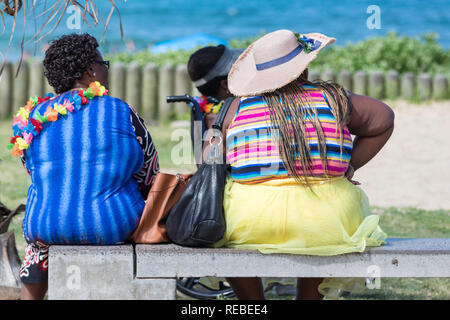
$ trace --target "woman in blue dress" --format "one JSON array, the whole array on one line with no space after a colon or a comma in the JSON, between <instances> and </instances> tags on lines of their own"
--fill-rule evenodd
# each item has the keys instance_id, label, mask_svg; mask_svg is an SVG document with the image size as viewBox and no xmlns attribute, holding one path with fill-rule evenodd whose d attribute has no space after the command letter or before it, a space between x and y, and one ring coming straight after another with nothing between
<instances>
[{"instance_id":1,"label":"woman in blue dress","mask_svg":"<svg viewBox=\"0 0 450 320\"><path fill-rule=\"evenodd\" d=\"M14 135L10 145L14 155L19 155L30 175L32 183L28 191L26 211L23 223L24 236L28 244L24 261L20 270L22 285L22 299L42 299L47 291L48 263L48 246L74 244L109 245L125 243L138 225L153 178L159 169L157 152L143 121L132 107L123 101L107 95L109 62L103 60L96 39L87 34L70 34L53 41L44 56L45 76L57 95L52 97L48 95L44 98L31 98L25 107L21 108L14 118Z\"/></svg>"}]
</instances>

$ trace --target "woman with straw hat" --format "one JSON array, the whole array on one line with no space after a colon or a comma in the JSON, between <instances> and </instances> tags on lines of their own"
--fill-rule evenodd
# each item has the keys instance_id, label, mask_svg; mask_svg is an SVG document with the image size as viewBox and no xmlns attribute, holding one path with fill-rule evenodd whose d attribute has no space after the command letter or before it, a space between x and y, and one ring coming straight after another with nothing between
<instances>
[{"instance_id":1,"label":"woman with straw hat","mask_svg":"<svg viewBox=\"0 0 450 320\"><path fill-rule=\"evenodd\" d=\"M369 97L353 94L335 83L319 81L311 82L307 80L307 66L325 46L334 43L335 39L316 33L299 36L288 30L278 30L264 36L249 46L240 56L231 69L228 79L228 86L232 94L240 97L231 106L224 125L227 130L225 152L232 171L224 191L224 206L227 229L224 238L215 245L244 249L257 249L264 253L285 253L329 256L353 252L362 252L369 246L378 246L385 242L386 234L379 228L379 217L371 214L367 196L352 178L354 173L374 157L386 143L393 131L395 113L385 104ZM343 289L343 282L327 279L298 279L298 299L319 299L334 289ZM242 291L239 298L248 299L262 297L260 279L255 279L247 283L249 289Z\"/></svg>"}]
</instances>

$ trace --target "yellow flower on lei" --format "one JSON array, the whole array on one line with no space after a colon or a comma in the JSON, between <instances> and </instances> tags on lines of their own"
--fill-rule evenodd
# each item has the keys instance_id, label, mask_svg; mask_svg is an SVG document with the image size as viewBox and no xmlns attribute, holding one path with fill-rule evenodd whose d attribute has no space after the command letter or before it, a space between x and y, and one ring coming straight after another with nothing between
<instances>
[{"instance_id":1,"label":"yellow flower on lei","mask_svg":"<svg viewBox=\"0 0 450 320\"><path fill-rule=\"evenodd\" d=\"M218 112L219 112L221 108L223 103L221 101L221 103L214 105L213 104L212 111L214 114L218 114Z\"/></svg>"},{"instance_id":2,"label":"yellow flower on lei","mask_svg":"<svg viewBox=\"0 0 450 320\"><path fill-rule=\"evenodd\" d=\"M25 120L28 121L30 112L29 112L24 108L26 107L21 107L18 111L16 115L21 117Z\"/></svg>"},{"instance_id":3,"label":"yellow flower on lei","mask_svg":"<svg viewBox=\"0 0 450 320\"><path fill-rule=\"evenodd\" d=\"M62 115L66 115L67 114L67 110L63 105L55 103L54 105L54 109L60 114Z\"/></svg>"},{"instance_id":4,"label":"yellow flower on lei","mask_svg":"<svg viewBox=\"0 0 450 320\"><path fill-rule=\"evenodd\" d=\"M22 138L17 138L16 142L20 150L24 150L28 149L29 146L27 142Z\"/></svg>"}]
</instances>

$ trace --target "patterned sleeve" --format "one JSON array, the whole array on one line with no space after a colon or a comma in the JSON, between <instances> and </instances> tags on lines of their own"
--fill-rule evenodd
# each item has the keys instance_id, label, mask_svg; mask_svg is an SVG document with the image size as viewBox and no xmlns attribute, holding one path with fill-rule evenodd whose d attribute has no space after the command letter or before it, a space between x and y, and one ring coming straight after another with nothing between
<instances>
[{"instance_id":1,"label":"patterned sleeve","mask_svg":"<svg viewBox=\"0 0 450 320\"><path fill-rule=\"evenodd\" d=\"M137 180L140 191L145 200L147 197L156 174L159 170L159 162L157 152L156 150L150 134L145 126L144 121L130 105L131 121L137 140L142 148L144 153L144 164L141 170L136 174L132 177Z\"/></svg>"},{"instance_id":2,"label":"patterned sleeve","mask_svg":"<svg viewBox=\"0 0 450 320\"><path fill-rule=\"evenodd\" d=\"M20 156L20 159L23 166L29 175L31 175L31 174L27 167L26 166L26 161L25 156L24 154Z\"/></svg>"}]
</instances>

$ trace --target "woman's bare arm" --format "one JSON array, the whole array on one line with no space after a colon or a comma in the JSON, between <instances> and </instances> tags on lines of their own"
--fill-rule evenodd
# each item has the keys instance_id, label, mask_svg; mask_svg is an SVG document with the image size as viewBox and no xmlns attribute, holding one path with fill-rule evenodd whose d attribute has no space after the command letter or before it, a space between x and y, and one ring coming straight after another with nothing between
<instances>
[{"instance_id":1,"label":"woman's bare arm","mask_svg":"<svg viewBox=\"0 0 450 320\"><path fill-rule=\"evenodd\" d=\"M352 113L348 124L348 128L351 134L356 136L354 140L350 163L354 170L359 169L372 159L382 148L386 143L392 134L394 127L394 120L395 116L393 111L389 106L382 102L369 97L350 93L349 97L353 105Z\"/></svg>"}]
</instances>

